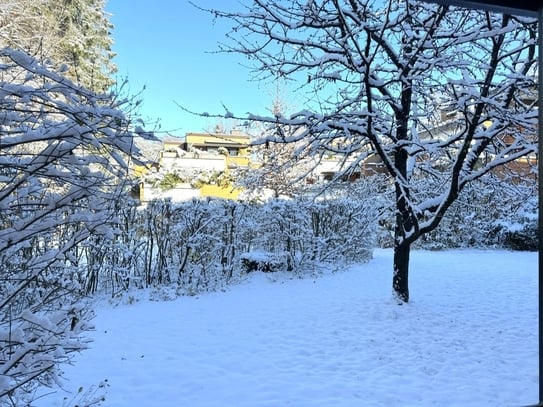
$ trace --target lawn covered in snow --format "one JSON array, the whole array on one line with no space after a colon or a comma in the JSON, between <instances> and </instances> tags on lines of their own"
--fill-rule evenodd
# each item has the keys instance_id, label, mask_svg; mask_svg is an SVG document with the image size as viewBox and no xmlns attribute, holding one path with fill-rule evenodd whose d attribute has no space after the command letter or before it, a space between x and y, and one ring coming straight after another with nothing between
<instances>
[{"instance_id":1,"label":"lawn covered in snow","mask_svg":"<svg viewBox=\"0 0 543 407\"><path fill-rule=\"evenodd\" d=\"M106 379L109 385L95 394L105 394L104 406L120 407L151 406L163 407L264 406L518 406L536 403L538 395L537 288L537 253L483 250L417 251L412 252L410 289L412 301L400 307L391 300L392 250L376 250L371 262L316 278L290 279L282 275L254 274L226 291L162 302L139 301L129 305L98 307L91 349L77 356L75 366L65 368L65 388L74 393L81 385L86 389ZM58 392L39 401L38 406L62 406L64 396L71 400L74 395Z\"/></svg>"}]
</instances>

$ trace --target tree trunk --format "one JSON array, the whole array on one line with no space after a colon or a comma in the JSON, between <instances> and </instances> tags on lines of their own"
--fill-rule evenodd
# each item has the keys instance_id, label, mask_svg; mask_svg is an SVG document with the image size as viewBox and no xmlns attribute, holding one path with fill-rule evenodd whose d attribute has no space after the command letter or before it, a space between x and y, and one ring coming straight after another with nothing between
<instances>
[{"instance_id":1,"label":"tree trunk","mask_svg":"<svg viewBox=\"0 0 543 407\"><path fill-rule=\"evenodd\" d=\"M408 273L411 242L406 240L407 235L412 231L413 225L407 201L409 194L408 188L404 185L403 191L397 182L396 187L396 197L397 201L396 214L396 221L394 235L394 248L393 271L393 285L394 295L400 304L409 302ZM397 160L403 161L403 155L399 155Z\"/></svg>"},{"instance_id":2,"label":"tree trunk","mask_svg":"<svg viewBox=\"0 0 543 407\"><path fill-rule=\"evenodd\" d=\"M394 295L399 304L406 303L409 301L408 275L409 268L410 242L406 241L407 234L413 230L413 224L410 209L409 199L410 193L408 167L409 154L406 148L400 145L396 149L394 155L394 161L397 171L395 182L396 214L394 244L393 277L393 285ZM402 83L401 102L401 111L396 114L397 130L396 135L399 143L410 140L409 125L409 118L411 109L412 93L412 85L411 80Z\"/></svg>"},{"instance_id":3,"label":"tree trunk","mask_svg":"<svg viewBox=\"0 0 543 407\"><path fill-rule=\"evenodd\" d=\"M393 280L393 285L394 295L400 304L409 302L408 273L409 269L410 241L406 241L406 238L413 228L413 224L408 203L410 191L407 183L401 184L403 180L396 180L395 186L396 208L394 239ZM403 179L407 179L407 165L408 155L406 149L399 149L395 155L395 163ZM400 128L405 129L405 125ZM403 139L408 138L405 135Z\"/></svg>"},{"instance_id":4,"label":"tree trunk","mask_svg":"<svg viewBox=\"0 0 543 407\"><path fill-rule=\"evenodd\" d=\"M409 296L408 277L409 267L410 245L396 241L394 247L393 272L393 283L394 297L398 300L399 304L406 303L409 301Z\"/></svg>"},{"instance_id":5,"label":"tree trunk","mask_svg":"<svg viewBox=\"0 0 543 407\"><path fill-rule=\"evenodd\" d=\"M407 202L407 198L409 191L405 186L402 192L397 183L396 188L397 209L396 207L396 222L394 235L393 282L394 295L400 304L407 303L409 300L408 275L411 242L406 240L408 233L412 231L413 226Z\"/></svg>"}]
</instances>

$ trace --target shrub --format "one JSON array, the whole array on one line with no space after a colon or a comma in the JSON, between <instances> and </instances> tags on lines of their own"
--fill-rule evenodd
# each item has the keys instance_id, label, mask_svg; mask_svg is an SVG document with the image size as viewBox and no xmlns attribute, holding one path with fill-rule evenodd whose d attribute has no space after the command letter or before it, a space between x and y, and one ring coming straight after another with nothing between
<instances>
[{"instance_id":1,"label":"shrub","mask_svg":"<svg viewBox=\"0 0 543 407\"><path fill-rule=\"evenodd\" d=\"M512 250L527 251L537 251L539 243L538 242L539 237L538 230L538 225L534 222L529 224L525 225L520 229L516 230L507 230L502 232L503 238L502 244L504 248L507 248Z\"/></svg>"}]
</instances>

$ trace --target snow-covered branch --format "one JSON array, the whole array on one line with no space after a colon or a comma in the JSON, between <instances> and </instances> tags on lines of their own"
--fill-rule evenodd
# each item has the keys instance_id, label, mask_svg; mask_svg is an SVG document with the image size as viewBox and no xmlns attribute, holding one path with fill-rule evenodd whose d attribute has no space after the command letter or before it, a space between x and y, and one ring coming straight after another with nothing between
<instances>
[{"instance_id":1,"label":"snow-covered branch","mask_svg":"<svg viewBox=\"0 0 543 407\"><path fill-rule=\"evenodd\" d=\"M283 2L256 0L243 11L211 11L217 17L230 19L234 24L229 43L221 45L224 51L241 53L248 57L260 77L286 77L299 83L298 93L308 95L303 111L289 117L266 117L251 115L246 118L301 129L292 133L298 136L268 135L267 140L280 143L293 142L306 144L304 150L318 157L325 150L356 157L377 154L393 182L397 196L396 242L397 246L395 289L406 300L407 264L409 245L438 226L445 212L469 183L535 151L535 74L536 21L529 19L453 7L445 7L412 0L401 2L391 0L380 3L364 0L324 0ZM417 181L424 173L443 180L432 196L418 197Z\"/></svg>"},{"instance_id":2,"label":"snow-covered branch","mask_svg":"<svg viewBox=\"0 0 543 407\"><path fill-rule=\"evenodd\" d=\"M69 361L72 353L85 348L86 342L82 334L91 328L87 321L92 314L81 299L86 277L77 266L82 242L94 236L113 236L116 222L115 215L118 199L128 192L128 163L137 155L128 117L119 108L124 106L114 95L97 94L74 83L21 51L5 48L0 50L0 262L2 266L0 283L0 404L9 399L8 405L24 405L31 403L37 383L51 386L57 382L60 374L59 365Z\"/></svg>"}]
</instances>

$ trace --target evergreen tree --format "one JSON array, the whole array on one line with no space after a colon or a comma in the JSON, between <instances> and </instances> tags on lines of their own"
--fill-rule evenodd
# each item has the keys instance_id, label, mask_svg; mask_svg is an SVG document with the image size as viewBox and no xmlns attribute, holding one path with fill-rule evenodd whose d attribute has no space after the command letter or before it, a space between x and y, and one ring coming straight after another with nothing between
<instances>
[{"instance_id":1,"label":"evergreen tree","mask_svg":"<svg viewBox=\"0 0 543 407\"><path fill-rule=\"evenodd\" d=\"M84 86L97 91L105 91L114 83L110 75L115 72L116 68L112 61L114 54L111 50L112 40L111 35L112 25L109 20L109 16L104 9L106 0L4 0L0 6L0 47L10 47L23 50L44 62L48 62L57 68L63 68L67 77Z\"/></svg>"}]
</instances>

